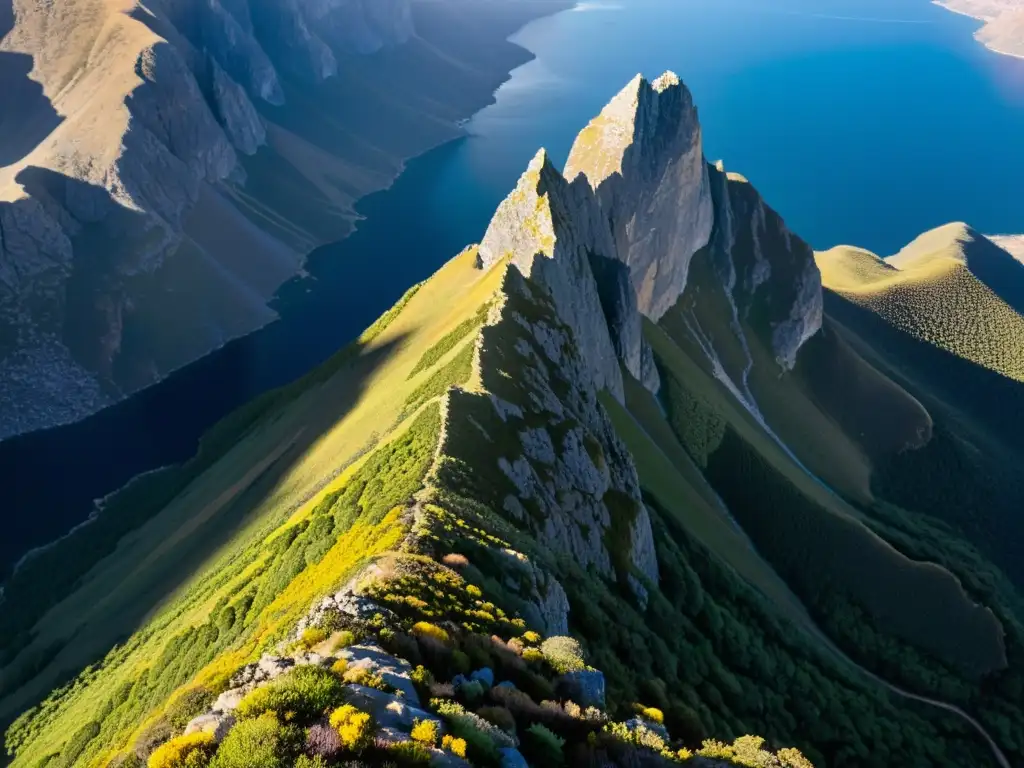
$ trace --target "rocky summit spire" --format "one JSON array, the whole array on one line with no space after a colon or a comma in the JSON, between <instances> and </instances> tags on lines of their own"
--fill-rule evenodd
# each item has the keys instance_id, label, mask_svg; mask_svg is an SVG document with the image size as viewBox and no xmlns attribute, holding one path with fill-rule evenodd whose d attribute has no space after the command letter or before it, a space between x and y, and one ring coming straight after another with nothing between
<instances>
[{"instance_id":1,"label":"rocky summit spire","mask_svg":"<svg viewBox=\"0 0 1024 768\"><path fill-rule=\"evenodd\" d=\"M623 386L618 361L605 318L596 281L588 259L594 253L612 254L614 248L607 226L599 214L589 188L571 187L542 149L533 159L514 190L499 206L480 245L479 258L482 266L487 269L505 257L525 275L545 287L550 294L560 318L572 328L584 360L594 373L596 388L607 388L618 399L623 400Z\"/></svg>"},{"instance_id":2,"label":"rocky summit spire","mask_svg":"<svg viewBox=\"0 0 1024 768\"><path fill-rule=\"evenodd\" d=\"M611 223L619 258L628 266L641 312L656 320L675 303L685 287L689 264L693 254L708 243L715 219L707 170L703 155L701 129L690 91L669 71L651 83L638 74L576 138L564 174L571 181L582 175L595 192L602 210Z\"/></svg>"}]
</instances>

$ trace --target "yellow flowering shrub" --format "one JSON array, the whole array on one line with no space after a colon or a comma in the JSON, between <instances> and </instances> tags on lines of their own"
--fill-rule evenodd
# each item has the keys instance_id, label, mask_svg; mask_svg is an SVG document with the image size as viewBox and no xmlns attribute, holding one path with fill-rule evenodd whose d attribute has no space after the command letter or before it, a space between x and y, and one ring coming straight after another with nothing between
<instances>
[{"instance_id":1,"label":"yellow flowering shrub","mask_svg":"<svg viewBox=\"0 0 1024 768\"><path fill-rule=\"evenodd\" d=\"M176 737L158 747L150 756L147 763L147 768L185 768L187 761L194 763L202 758L211 755L215 748L213 735L204 731Z\"/></svg>"}]
</instances>

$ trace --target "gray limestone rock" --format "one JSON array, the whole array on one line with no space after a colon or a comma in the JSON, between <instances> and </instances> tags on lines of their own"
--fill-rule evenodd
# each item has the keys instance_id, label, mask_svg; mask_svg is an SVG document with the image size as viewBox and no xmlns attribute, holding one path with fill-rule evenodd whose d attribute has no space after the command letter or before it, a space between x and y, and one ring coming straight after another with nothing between
<instances>
[{"instance_id":1,"label":"gray limestone rock","mask_svg":"<svg viewBox=\"0 0 1024 768\"><path fill-rule=\"evenodd\" d=\"M348 702L360 710L371 713L380 726L394 728L407 734L416 720L429 720L438 724L441 733L445 732L443 723L437 716L418 708L406 698L365 686L350 685Z\"/></svg>"},{"instance_id":2,"label":"gray limestone rock","mask_svg":"<svg viewBox=\"0 0 1024 768\"><path fill-rule=\"evenodd\" d=\"M235 716L226 712L209 712L193 719L187 724L184 731L185 735L201 732L213 734L214 743L220 743L237 721Z\"/></svg>"},{"instance_id":3,"label":"gray limestone rock","mask_svg":"<svg viewBox=\"0 0 1024 768\"><path fill-rule=\"evenodd\" d=\"M737 319L745 322L773 349L778 363L785 370L793 369L800 347L820 329L823 317L823 299L821 277L810 246L789 231L781 217L768 206L749 182L738 174L726 174L722 168L711 168L710 173L717 217L710 253L716 270L734 307Z\"/></svg>"},{"instance_id":4,"label":"gray limestone rock","mask_svg":"<svg viewBox=\"0 0 1024 768\"><path fill-rule=\"evenodd\" d=\"M572 328L581 353L598 389L607 389L621 401L623 397L621 374L603 313L596 283L589 264L589 254L601 245L602 233L589 230L590 214L579 215L580 201L562 176L551 164L545 152L541 151L532 161L513 192L505 199L494 216L480 245L479 256L482 266L487 269L506 257L524 275L545 288L553 299L559 318Z\"/></svg>"},{"instance_id":5,"label":"gray limestone rock","mask_svg":"<svg viewBox=\"0 0 1024 768\"><path fill-rule=\"evenodd\" d=\"M710 239L714 217L708 174L703 155L701 128L690 92L673 73L667 73L652 83L638 75L579 135L571 151L564 175L572 181L582 176L596 194L602 211L611 224L617 247L617 257L628 266L640 312L657 321L676 301L685 288L690 260Z\"/></svg>"},{"instance_id":6,"label":"gray limestone rock","mask_svg":"<svg viewBox=\"0 0 1024 768\"><path fill-rule=\"evenodd\" d=\"M349 662L349 669L364 667L372 673L381 676L385 683L402 692L405 702L415 706L419 704L419 696L411 680L412 668L409 663L391 655L375 644L367 643L347 647L338 652L337 656Z\"/></svg>"}]
</instances>

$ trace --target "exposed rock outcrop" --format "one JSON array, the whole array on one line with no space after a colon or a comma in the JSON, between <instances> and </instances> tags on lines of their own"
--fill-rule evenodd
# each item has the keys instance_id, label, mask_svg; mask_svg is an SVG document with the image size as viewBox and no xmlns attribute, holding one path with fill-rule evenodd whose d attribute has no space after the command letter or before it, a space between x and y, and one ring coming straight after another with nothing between
<instances>
[{"instance_id":1,"label":"exposed rock outcrop","mask_svg":"<svg viewBox=\"0 0 1024 768\"><path fill-rule=\"evenodd\" d=\"M690 92L673 73L667 73L651 83L638 74L577 137L564 172L570 181L582 176L596 192L603 213L611 221L619 258L629 267L640 311L656 321L674 304L685 288L690 259L710 238L714 216L706 164L703 155L701 129Z\"/></svg>"},{"instance_id":2,"label":"exposed rock outcrop","mask_svg":"<svg viewBox=\"0 0 1024 768\"><path fill-rule=\"evenodd\" d=\"M578 343L575 330L568 325L544 283L524 277L515 261L507 266L502 291L503 302L494 309L478 343L478 362L482 393L454 391L448 399L448 426L441 448L440 479L455 466L473 466L474 493L487 500L495 510L504 510L513 524L530 532L550 552L570 558L582 567L630 586L641 605L648 596L639 576L657 583L658 570L649 515L643 504L635 466L597 397L601 380L584 356L585 345ZM488 445L489 434L516 435L518 440L498 446ZM553 595L548 584L547 608L561 603L564 593L559 586ZM541 258L556 263L561 251ZM560 629L563 618L549 624Z\"/></svg>"},{"instance_id":3,"label":"exposed rock outcrop","mask_svg":"<svg viewBox=\"0 0 1024 768\"><path fill-rule=\"evenodd\" d=\"M714 194L716 222L710 254L717 272L734 307L737 317L758 333L774 352L778 363L785 371L793 368L799 348L821 328L823 305L821 278L811 247L790 232L779 215L768 206L749 182L737 174L727 174L721 168L710 168L711 184Z\"/></svg>"},{"instance_id":4,"label":"exposed rock outcrop","mask_svg":"<svg viewBox=\"0 0 1024 768\"><path fill-rule=\"evenodd\" d=\"M575 339L599 389L607 389L622 401L624 396L620 370L604 316L597 285L589 262L591 253L607 254L611 249L607 231L593 207L593 199L581 194L582 187L571 187L551 163L543 149L534 158L515 189L503 202L494 216L480 245L479 256L482 266L487 269L506 257L523 274L544 287L554 301L559 317L573 329Z\"/></svg>"}]
</instances>

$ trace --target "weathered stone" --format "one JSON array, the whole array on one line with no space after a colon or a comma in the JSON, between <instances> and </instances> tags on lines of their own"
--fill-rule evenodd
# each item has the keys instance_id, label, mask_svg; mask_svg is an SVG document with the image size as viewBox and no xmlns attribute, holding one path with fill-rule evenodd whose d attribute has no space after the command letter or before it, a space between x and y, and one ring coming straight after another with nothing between
<instances>
[{"instance_id":1,"label":"weathered stone","mask_svg":"<svg viewBox=\"0 0 1024 768\"><path fill-rule=\"evenodd\" d=\"M621 374L602 309L595 280L589 264L589 253L610 249L610 236L590 200L579 197L552 164L543 150L532 161L513 192L505 199L495 214L479 247L479 259L485 269L507 257L523 275L543 286L551 295L560 319L572 328L582 355L599 389L608 388L619 400L623 399Z\"/></svg>"},{"instance_id":2,"label":"weathered stone","mask_svg":"<svg viewBox=\"0 0 1024 768\"><path fill-rule=\"evenodd\" d=\"M707 171L703 155L701 129L690 92L673 73L667 73L652 83L638 75L579 135L571 151L564 175L572 181L581 175L595 192L604 216L610 220L617 248L615 256L628 266L640 312L656 320L674 304L685 288L690 260L710 239L714 216Z\"/></svg>"},{"instance_id":3,"label":"weathered stone","mask_svg":"<svg viewBox=\"0 0 1024 768\"><path fill-rule=\"evenodd\" d=\"M375 644L366 643L347 647L338 652L338 657L348 661L350 669L364 667L374 674L380 675L385 683L403 692L404 701L414 706L419 705L419 697L411 678L412 668L409 663L391 655Z\"/></svg>"},{"instance_id":4,"label":"weathered stone","mask_svg":"<svg viewBox=\"0 0 1024 768\"><path fill-rule=\"evenodd\" d=\"M369 712L382 727L390 727L408 733L415 720L429 720L437 723L441 731L444 732L444 724L438 717L411 704L407 698L364 686L351 685L348 702L361 711Z\"/></svg>"},{"instance_id":5,"label":"weathered stone","mask_svg":"<svg viewBox=\"0 0 1024 768\"><path fill-rule=\"evenodd\" d=\"M193 719L185 727L184 734L203 732L212 734L215 742L220 743L234 725L236 721L234 715L224 712L209 712Z\"/></svg>"},{"instance_id":6,"label":"weathered stone","mask_svg":"<svg viewBox=\"0 0 1024 768\"><path fill-rule=\"evenodd\" d=\"M216 61L211 58L211 67L213 74L213 94L218 116L226 132L236 149L247 155L254 155L260 147L266 143L266 130L262 120L244 88L234 81Z\"/></svg>"}]
</instances>

